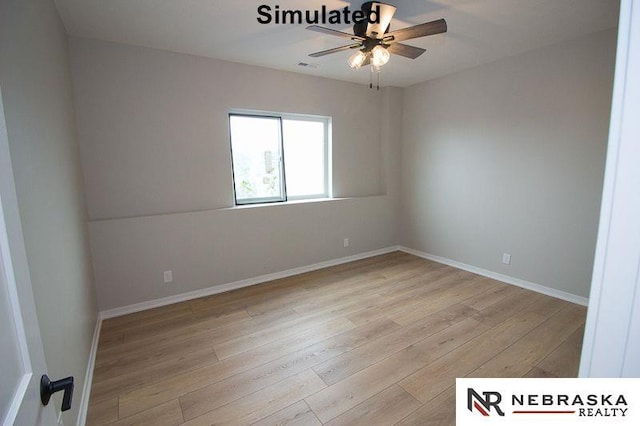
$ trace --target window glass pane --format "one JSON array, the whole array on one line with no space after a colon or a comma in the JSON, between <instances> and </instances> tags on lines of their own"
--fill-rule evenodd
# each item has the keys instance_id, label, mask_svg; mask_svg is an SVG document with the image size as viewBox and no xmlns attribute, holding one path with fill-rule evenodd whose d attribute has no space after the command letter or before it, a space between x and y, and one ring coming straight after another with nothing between
<instances>
[{"instance_id":1,"label":"window glass pane","mask_svg":"<svg viewBox=\"0 0 640 426\"><path fill-rule=\"evenodd\" d=\"M284 200L284 194L281 165L280 119L272 117L259 117L230 115L230 124L233 164L234 182L237 203L257 201L267 201Z\"/></svg>"},{"instance_id":2,"label":"window glass pane","mask_svg":"<svg viewBox=\"0 0 640 426\"><path fill-rule=\"evenodd\" d=\"M321 121L310 121L283 119L283 129L285 160L286 189L288 197L293 197L326 195L325 182L325 123Z\"/></svg>"}]
</instances>

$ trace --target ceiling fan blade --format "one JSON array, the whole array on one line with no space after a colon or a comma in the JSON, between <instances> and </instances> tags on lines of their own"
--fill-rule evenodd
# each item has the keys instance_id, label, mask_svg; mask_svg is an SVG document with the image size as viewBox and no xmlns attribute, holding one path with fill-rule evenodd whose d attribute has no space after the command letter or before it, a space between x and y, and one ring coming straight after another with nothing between
<instances>
[{"instance_id":1,"label":"ceiling fan blade","mask_svg":"<svg viewBox=\"0 0 640 426\"><path fill-rule=\"evenodd\" d=\"M311 57L319 57L334 53L351 49L359 48L362 45L359 43L354 43L356 44L347 45L322 51L316 52L308 55Z\"/></svg>"},{"instance_id":2,"label":"ceiling fan blade","mask_svg":"<svg viewBox=\"0 0 640 426\"><path fill-rule=\"evenodd\" d=\"M336 36L353 40L361 41L365 39L355 35L340 31L320 26L316 25L311 25L306 27L306 29L313 31Z\"/></svg>"},{"instance_id":3,"label":"ceiling fan blade","mask_svg":"<svg viewBox=\"0 0 640 426\"><path fill-rule=\"evenodd\" d=\"M426 51L425 49L404 44L400 43L394 43L388 46L387 49L390 53L395 54L412 59L415 59L421 55Z\"/></svg>"},{"instance_id":4,"label":"ceiling fan blade","mask_svg":"<svg viewBox=\"0 0 640 426\"><path fill-rule=\"evenodd\" d=\"M364 8L367 15L371 9L378 7L379 12L378 23L369 23L366 28L366 36L377 38L382 38L388 28L397 8L393 6L375 2L370 3L367 6L363 5L363 10Z\"/></svg>"},{"instance_id":5,"label":"ceiling fan blade","mask_svg":"<svg viewBox=\"0 0 640 426\"><path fill-rule=\"evenodd\" d=\"M385 35L385 43L391 43L437 34L447 32L447 25L445 19L440 19L426 23L425 23L410 27L397 30L389 33Z\"/></svg>"}]
</instances>

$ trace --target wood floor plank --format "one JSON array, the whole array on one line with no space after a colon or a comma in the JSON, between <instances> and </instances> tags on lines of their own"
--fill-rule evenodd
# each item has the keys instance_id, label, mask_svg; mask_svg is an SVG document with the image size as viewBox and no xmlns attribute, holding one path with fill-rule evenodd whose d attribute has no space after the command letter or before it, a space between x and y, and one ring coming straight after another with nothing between
<instances>
[{"instance_id":1,"label":"wood floor plank","mask_svg":"<svg viewBox=\"0 0 640 426\"><path fill-rule=\"evenodd\" d=\"M578 311L582 311L583 315L586 315L586 309L581 306L569 303L560 299L554 298L546 295L533 293L536 297L534 302L526 308L526 310L538 313L544 316L551 317L567 306L571 306ZM531 294L531 291L526 293Z\"/></svg>"},{"instance_id":2,"label":"wood floor plank","mask_svg":"<svg viewBox=\"0 0 640 426\"><path fill-rule=\"evenodd\" d=\"M124 332L113 331L110 333L100 333L98 344L99 348L103 349L103 350L112 346L118 346L124 342Z\"/></svg>"},{"instance_id":3,"label":"wood floor plank","mask_svg":"<svg viewBox=\"0 0 640 426\"><path fill-rule=\"evenodd\" d=\"M492 326L496 325L502 322L516 314L525 310L533 310L532 306L539 302L543 302L547 299L542 295L529 292L521 288L513 288L510 292L511 294L500 301L482 310L473 317L485 324Z\"/></svg>"},{"instance_id":4,"label":"wood floor plank","mask_svg":"<svg viewBox=\"0 0 640 426\"><path fill-rule=\"evenodd\" d=\"M99 350L96 359L97 366L107 363L112 363L119 360L125 360L140 354L148 353L153 350L159 350L168 346L174 345L179 342L208 339L213 343L219 343L262 330L284 322L295 320L301 317L296 312L289 310L266 315L258 319L251 318L247 319L244 314L239 315L243 318L227 323L228 315L198 322L184 329L175 330L147 339L122 344L118 347L111 347L104 350Z\"/></svg>"},{"instance_id":5,"label":"wood floor plank","mask_svg":"<svg viewBox=\"0 0 640 426\"><path fill-rule=\"evenodd\" d=\"M579 361L585 313L583 307L401 252L394 252L280 279L228 292L106 320L99 340L87 424L168 424L289 425L350 424L448 425L455 423L454 377L459 376L557 377L575 375Z\"/></svg>"},{"instance_id":6,"label":"wood floor plank","mask_svg":"<svg viewBox=\"0 0 640 426\"><path fill-rule=\"evenodd\" d=\"M442 267L447 267L444 265L439 265L433 262L422 259L409 257L407 258L399 259L394 263L387 264L387 267L376 269L376 274L386 279L400 280L408 278L417 274L426 272L432 269L436 269Z\"/></svg>"},{"instance_id":7,"label":"wood floor plank","mask_svg":"<svg viewBox=\"0 0 640 426\"><path fill-rule=\"evenodd\" d=\"M346 300L342 302L327 306L324 310L311 314L300 313L301 316L320 316L325 315L342 316L346 319L352 322L349 317L363 311L377 307L380 302L380 296L374 294L370 297L364 297L360 300ZM358 326L363 324L354 324Z\"/></svg>"},{"instance_id":8,"label":"wood floor plank","mask_svg":"<svg viewBox=\"0 0 640 426\"><path fill-rule=\"evenodd\" d=\"M409 376L399 383L401 387L423 403L427 402L451 386L455 385L455 378L464 376L477 368L520 339L524 335L543 322L545 318L538 314L531 312L525 312L515 315L452 351Z\"/></svg>"},{"instance_id":9,"label":"wood floor plank","mask_svg":"<svg viewBox=\"0 0 640 426\"><path fill-rule=\"evenodd\" d=\"M514 286L513 286L497 282L496 283L492 290L481 293L464 300L462 303L477 310L481 311L488 308L493 305L518 292L519 288Z\"/></svg>"},{"instance_id":10,"label":"wood floor plank","mask_svg":"<svg viewBox=\"0 0 640 426\"><path fill-rule=\"evenodd\" d=\"M298 402L258 421L251 426L321 426L322 424L304 401L298 401Z\"/></svg>"},{"instance_id":11,"label":"wood floor plank","mask_svg":"<svg viewBox=\"0 0 640 426\"><path fill-rule=\"evenodd\" d=\"M491 284L482 277L474 276L467 276L464 274L456 274L464 277L455 280L455 285L453 285L445 291L441 291L434 294L429 295L424 298L417 298L408 306L403 308L399 308L394 312L387 314L389 318L402 325L409 324L443 308L458 303L463 299L488 291L492 288L493 284Z\"/></svg>"},{"instance_id":12,"label":"wood floor plank","mask_svg":"<svg viewBox=\"0 0 640 426\"><path fill-rule=\"evenodd\" d=\"M429 278L429 272L422 276L411 279L407 281L399 283L389 278L385 283L385 287L375 290L376 293L384 297L383 301L375 306L363 310L348 317L348 319L357 324L361 324L382 317L387 317L391 314L406 309L410 309L420 305L421 301L439 292L445 291L456 283L457 277L438 275Z\"/></svg>"},{"instance_id":13,"label":"wood floor plank","mask_svg":"<svg viewBox=\"0 0 640 426\"><path fill-rule=\"evenodd\" d=\"M326 422L354 407L377 393L399 381L436 359L485 331L487 328L473 319L469 318L457 323L373 365L362 370L306 399L306 401L320 420Z\"/></svg>"},{"instance_id":14,"label":"wood floor plank","mask_svg":"<svg viewBox=\"0 0 640 426\"><path fill-rule=\"evenodd\" d=\"M537 367L534 367L526 373L523 377L528 378L557 378L559 377L550 372L536 366Z\"/></svg>"},{"instance_id":15,"label":"wood floor plank","mask_svg":"<svg viewBox=\"0 0 640 426\"><path fill-rule=\"evenodd\" d=\"M341 301L345 298L350 296L365 288L370 289L377 288L384 280L364 274L339 281L335 283L318 288L320 289L307 290L305 294L306 300L300 298L293 303L288 302L284 305L303 313L309 312L317 306L323 307L329 304ZM262 313L274 308L268 302L263 304L248 307L248 310L252 315Z\"/></svg>"},{"instance_id":16,"label":"wood floor plank","mask_svg":"<svg viewBox=\"0 0 640 426\"><path fill-rule=\"evenodd\" d=\"M323 323L319 326L304 333L291 336L284 340L271 343L218 362L212 365L152 383L120 395L119 403L120 411L124 413L134 413L139 412L164 402L205 387L235 375L279 358L288 354L304 348L353 328L351 324L339 318L333 322Z\"/></svg>"},{"instance_id":17,"label":"wood floor plank","mask_svg":"<svg viewBox=\"0 0 640 426\"><path fill-rule=\"evenodd\" d=\"M385 282L386 286L377 290L377 293L386 297L389 302L388 308L393 310L395 304L405 302L415 296L426 296L435 292L451 288L452 283L466 280L455 273L448 266L447 268L426 270L426 272L415 274L409 278L401 281L391 278L387 278Z\"/></svg>"},{"instance_id":18,"label":"wood floor plank","mask_svg":"<svg viewBox=\"0 0 640 426\"><path fill-rule=\"evenodd\" d=\"M290 309L308 301L311 296L309 290L294 289L289 289L281 295L277 297L269 297L257 302L254 302L246 306L246 311L252 316L259 316L271 312Z\"/></svg>"},{"instance_id":19,"label":"wood floor plank","mask_svg":"<svg viewBox=\"0 0 640 426\"><path fill-rule=\"evenodd\" d=\"M186 420L199 416L205 412L218 407L308 369L326 360L349 351L367 341L386 334L400 327L395 323L389 320L382 320L377 322L366 325L350 330L271 362L244 372L219 382L182 396L180 400L184 416Z\"/></svg>"},{"instance_id":20,"label":"wood floor plank","mask_svg":"<svg viewBox=\"0 0 640 426\"><path fill-rule=\"evenodd\" d=\"M173 400L132 416L121 418L116 422L111 424L114 426L135 426L139 425L176 426L184 423L181 408L177 400Z\"/></svg>"},{"instance_id":21,"label":"wood floor plank","mask_svg":"<svg viewBox=\"0 0 640 426\"><path fill-rule=\"evenodd\" d=\"M396 424L396 426L452 426L456 424L455 417L455 386L452 386L413 412Z\"/></svg>"},{"instance_id":22,"label":"wood floor plank","mask_svg":"<svg viewBox=\"0 0 640 426\"><path fill-rule=\"evenodd\" d=\"M466 376L472 377L521 377L535 366L579 328L585 323L584 308L573 305L564 307L561 311L548 319L526 335L526 338L521 339Z\"/></svg>"},{"instance_id":23,"label":"wood floor plank","mask_svg":"<svg viewBox=\"0 0 640 426\"><path fill-rule=\"evenodd\" d=\"M307 294L306 290L297 285L293 277L289 280L279 280L280 282L271 282L232 291L189 301L194 317L201 318L208 318L227 314L239 310L246 310L252 306L269 301L284 300L302 295Z\"/></svg>"},{"instance_id":24,"label":"wood floor plank","mask_svg":"<svg viewBox=\"0 0 640 426\"><path fill-rule=\"evenodd\" d=\"M123 331L123 343L148 338L162 334L165 332L169 332L174 329L181 329L197 321L191 313L173 318L159 319L151 323L140 323L128 328Z\"/></svg>"},{"instance_id":25,"label":"wood floor plank","mask_svg":"<svg viewBox=\"0 0 640 426\"><path fill-rule=\"evenodd\" d=\"M290 321L294 321L300 319L299 315L291 311L270 316L259 322L252 322L242 321L208 330L209 324L204 331L189 334L176 338L161 338L155 343L147 343L143 345L134 345L128 350L120 350L116 352L110 349L97 358L94 374L94 382L98 383L116 376L134 373L145 366L168 362L187 355L204 354L210 353L215 357L212 344L216 341L225 341L231 339L236 335L243 335L254 330L261 330L272 326L279 321L284 321L283 327Z\"/></svg>"},{"instance_id":26,"label":"wood floor plank","mask_svg":"<svg viewBox=\"0 0 640 426\"><path fill-rule=\"evenodd\" d=\"M452 275L450 271L448 274L432 276L430 280L429 274L406 281L407 287L400 286L400 290L397 289L397 283L393 282L393 285L388 285L388 292L382 291L377 292L384 296L384 301L371 309L363 310L347 318L357 324L361 324L371 320L383 317L391 317L404 311L418 308L423 304L424 300L437 298L439 294L445 293L458 283L462 282L457 275ZM436 303L432 303L433 311L443 308ZM396 323L402 321L401 319L396 319ZM426 316L427 314L419 316Z\"/></svg>"},{"instance_id":27,"label":"wood floor plank","mask_svg":"<svg viewBox=\"0 0 640 426\"><path fill-rule=\"evenodd\" d=\"M370 366L460 321L473 315L476 311L463 305L459 305L450 309L437 312L419 321L387 335L379 339L373 340L358 348L318 365L314 369L323 380L329 385L334 384L365 368Z\"/></svg>"},{"instance_id":28,"label":"wood floor plank","mask_svg":"<svg viewBox=\"0 0 640 426\"><path fill-rule=\"evenodd\" d=\"M91 426L99 426L108 424L118 420L118 398L116 396L102 400L98 402L91 400L86 420L86 425Z\"/></svg>"},{"instance_id":29,"label":"wood floor plank","mask_svg":"<svg viewBox=\"0 0 640 426\"><path fill-rule=\"evenodd\" d=\"M185 354L169 360L146 366L135 371L126 374L114 376L92 384L91 401L102 401L152 384L158 381L163 380L183 374L190 371L209 366L218 362L213 352L197 352L195 353Z\"/></svg>"},{"instance_id":30,"label":"wood floor plank","mask_svg":"<svg viewBox=\"0 0 640 426\"><path fill-rule=\"evenodd\" d=\"M235 324L245 320L248 321L251 317L246 310L237 310L232 312L214 317L203 319L192 316L185 317L175 320L169 320L164 322L147 325L142 325L124 332L123 343L135 342L139 344L143 344L152 341L157 343L157 337L170 338L202 330L211 330L229 324Z\"/></svg>"},{"instance_id":31,"label":"wood floor plank","mask_svg":"<svg viewBox=\"0 0 640 426\"><path fill-rule=\"evenodd\" d=\"M383 318L388 318L385 314L385 310L379 305L375 305L359 310L354 313L347 315L347 319L356 325L362 325Z\"/></svg>"},{"instance_id":32,"label":"wood floor plank","mask_svg":"<svg viewBox=\"0 0 640 426\"><path fill-rule=\"evenodd\" d=\"M312 370L307 370L301 373L284 380L260 391L251 394L207 413L201 416L186 422L185 425L192 426L208 426L212 424L221 425L231 425L236 426L249 425L273 414L317 392L327 386Z\"/></svg>"},{"instance_id":33,"label":"wood floor plank","mask_svg":"<svg viewBox=\"0 0 640 426\"><path fill-rule=\"evenodd\" d=\"M303 285L306 288L315 288L326 285L327 282L331 282L357 275L368 274L382 275L387 271L402 265L408 267L412 264L421 260L414 256L399 252L394 252L338 265L299 275L305 282Z\"/></svg>"},{"instance_id":34,"label":"wood floor plank","mask_svg":"<svg viewBox=\"0 0 640 426\"><path fill-rule=\"evenodd\" d=\"M171 344L145 351L139 351L109 362L96 363L94 371L94 378L97 383L116 376L131 374L146 366L178 359L183 356L197 354L214 357L216 356L210 341L206 336L182 341L177 341Z\"/></svg>"},{"instance_id":35,"label":"wood floor plank","mask_svg":"<svg viewBox=\"0 0 640 426\"><path fill-rule=\"evenodd\" d=\"M359 300L354 300L353 294L342 294L338 297L329 299L325 299L315 298L314 300L307 303L301 304L293 309L302 316L310 316L316 314L322 314L326 312L330 312L338 308L348 305L360 305L360 310L364 307L373 305L384 302L384 298L377 294L370 294L362 295L362 290L359 290L360 294ZM358 309L354 309L356 312Z\"/></svg>"},{"instance_id":36,"label":"wood floor plank","mask_svg":"<svg viewBox=\"0 0 640 426\"><path fill-rule=\"evenodd\" d=\"M292 334L297 334L316 327L320 324L327 322L343 321L346 326L351 326L355 329L355 325L345 318L335 318L331 315L326 316L307 318L303 320L276 325L258 332L236 338L213 346L214 349L219 359L224 359L252 349L287 337Z\"/></svg>"},{"instance_id":37,"label":"wood floor plank","mask_svg":"<svg viewBox=\"0 0 640 426\"><path fill-rule=\"evenodd\" d=\"M379 278L386 284L393 283L392 287L388 285L378 287L377 291L380 295L389 296L401 295L424 286L427 283L432 283L452 273L451 268L444 265L415 263L413 267L406 267L400 265L401 268L395 273L388 273L391 271L383 271Z\"/></svg>"},{"instance_id":38,"label":"wood floor plank","mask_svg":"<svg viewBox=\"0 0 640 426\"><path fill-rule=\"evenodd\" d=\"M159 321L163 321L169 318L176 318L191 315L192 311L188 303L176 303L129 314L104 320L101 327L101 333L108 334L112 332L120 333L132 327L135 327L142 323L147 324L151 324Z\"/></svg>"},{"instance_id":39,"label":"wood floor plank","mask_svg":"<svg viewBox=\"0 0 640 426\"><path fill-rule=\"evenodd\" d=\"M392 425L406 416L406 413L414 411L422 404L397 385L393 385L361 403L355 407L347 411L326 424L329 426L355 426L384 425Z\"/></svg>"},{"instance_id":40,"label":"wood floor plank","mask_svg":"<svg viewBox=\"0 0 640 426\"><path fill-rule=\"evenodd\" d=\"M584 332L584 325L574 332L571 336L540 362L537 366L543 370L557 377L565 377L570 378L578 376L579 364L580 357Z\"/></svg>"}]
</instances>

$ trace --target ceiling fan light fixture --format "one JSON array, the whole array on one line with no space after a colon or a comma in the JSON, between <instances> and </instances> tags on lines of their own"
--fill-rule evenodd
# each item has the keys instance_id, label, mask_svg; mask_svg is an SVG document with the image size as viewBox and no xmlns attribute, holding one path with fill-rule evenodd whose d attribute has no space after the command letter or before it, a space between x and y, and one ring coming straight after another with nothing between
<instances>
[{"instance_id":1,"label":"ceiling fan light fixture","mask_svg":"<svg viewBox=\"0 0 640 426\"><path fill-rule=\"evenodd\" d=\"M372 58L371 62L374 67L378 68L385 64L389 61L390 55L387 49L380 45L378 45L373 48L371 52L372 54Z\"/></svg>"},{"instance_id":2,"label":"ceiling fan light fixture","mask_svg":"<svg viewBox=\"0 0 640 426\"><path fill-rule=\"evenodd\" d=\"M362 51L360 50L355 53L348 58L348 63L351 68L355 69L359 69L363 64L366 59L367 55Z\"/></svg>"}]
</instances>

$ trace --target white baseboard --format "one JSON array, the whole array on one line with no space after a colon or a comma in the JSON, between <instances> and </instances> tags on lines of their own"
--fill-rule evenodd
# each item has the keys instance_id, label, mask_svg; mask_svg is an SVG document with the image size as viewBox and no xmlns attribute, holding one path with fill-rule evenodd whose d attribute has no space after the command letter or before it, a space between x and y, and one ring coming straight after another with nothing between
<instances>
[{"instance_id":1,"label":"white baseboard","mask_svg":"<svg viewBox=\"0 0 640 426\"><path fill-rule=\"evenodd\" d=\"M171 304L243 288L324 268L338 265L396 251L401 251L436 262L441 263L520 287L584 306L588 305L588 298L583 297L542 285L477 267L403 246L391 246L382 249L339 258L251 278L166 297L102 311L100 313L101 320L129 314Z\"/></svg>"},{"instance_id":2,"label":"white baseboard","mask_svg":"<svg viewBox=\"0 0 640 426\"><path fill-rule=\"evenodd\" d=\"M77 420L77 426L84 426L86 423L86 419L87 415L93 375L98 345L102 322L102 318L99 314L98 316L95 327L86 370L84 384L80 401L79 410Z\"/></svg>"},{"instance_id":3,"label":"white baseboard","mask_svg":"<svg viewBox=\"0 0 640 426\"><path fill-rule=\"evenodd\" d=\"M384 254L399 250L400 248L396 246L392 246L377 250L330 260L310 265L295 268L251 278L175 295L103 311L100 312L101 319L106 319L146 310L167 305L242 288L274 280L288 277L324 268L338 265Z\"/></svg>"},{"instance_id":4,"label":"white baseboard","mask_svg":"<svg viewBox=\"0 0 640 426\"><path fill-rule=\"evenodd\" d=\"M588 298L583 297L542 285L488 270L446 258L434 255L428 253L402 246L400 246L396 249L410 254L467 271L513 285L553 297L584 306L588 305Z\"/></svg>"}]
</instances>

